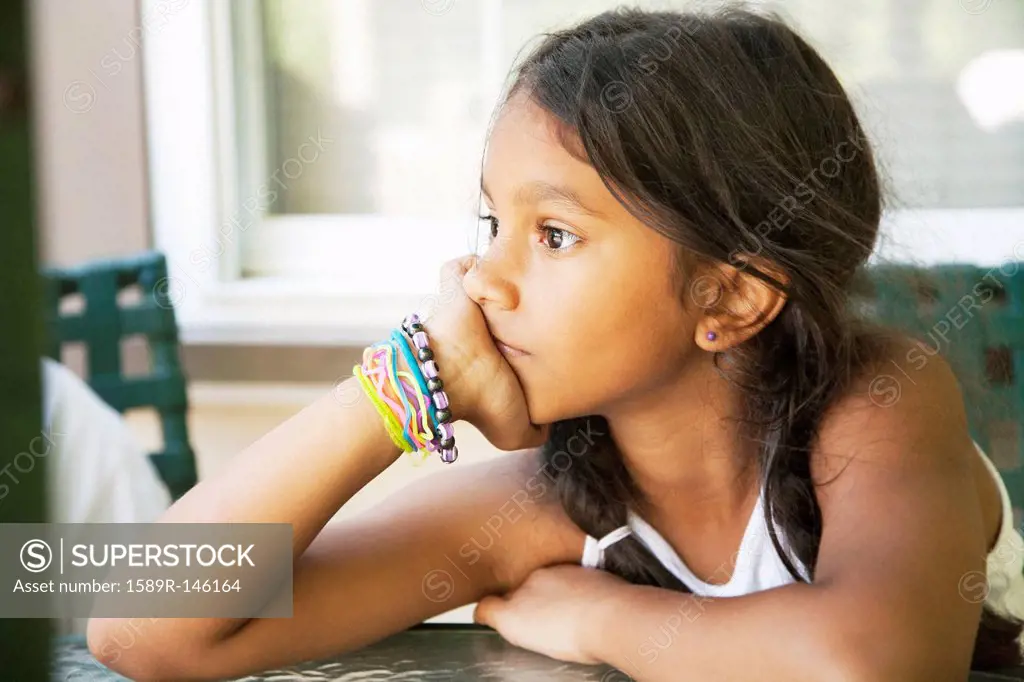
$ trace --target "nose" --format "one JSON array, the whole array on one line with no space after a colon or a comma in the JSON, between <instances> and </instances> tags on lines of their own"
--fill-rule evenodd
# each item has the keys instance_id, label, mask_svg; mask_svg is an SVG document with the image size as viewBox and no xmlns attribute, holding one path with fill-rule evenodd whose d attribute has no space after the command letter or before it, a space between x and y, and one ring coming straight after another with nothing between
<instances>
[{"instance_id":1,"label":"nose","mask_svg":"<svg viewBox=\"0 0 1024 682\"><path fill-rule=\"evenodd\" d=\"M492 247L483 255L474 258L464 276L463 285L468 296L482 308L488 307L504 310L514 310L519 304L519 291L508 271L508 256L498 256Z\"/></svg>"}]
</instances>

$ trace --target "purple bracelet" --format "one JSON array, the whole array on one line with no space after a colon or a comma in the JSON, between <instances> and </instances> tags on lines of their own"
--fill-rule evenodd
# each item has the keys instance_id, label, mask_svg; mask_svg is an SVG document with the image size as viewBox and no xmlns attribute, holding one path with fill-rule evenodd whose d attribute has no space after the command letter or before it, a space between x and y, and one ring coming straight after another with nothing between
<instances>
[{"instance_id":1,"label":"purple bracelet","mask_svg":"<svg viewBox=\"0 0 1024 682\"><path fill-rule=\"evenodd\" d=\"M443 382L439 375L433 352L429 347L427 335L421 323L418 315L414 313L406 317L402 323L402 329L411 339L416 349L416 356L420 366L420 370L424 378L435 410L433 415L440 438L436 436L431 442L440 452L441 461L451 463L457 459L458 450L455 445L454 428L451 422L453 417L448 397L443 388Z\"/></svg>"}]
</instances>

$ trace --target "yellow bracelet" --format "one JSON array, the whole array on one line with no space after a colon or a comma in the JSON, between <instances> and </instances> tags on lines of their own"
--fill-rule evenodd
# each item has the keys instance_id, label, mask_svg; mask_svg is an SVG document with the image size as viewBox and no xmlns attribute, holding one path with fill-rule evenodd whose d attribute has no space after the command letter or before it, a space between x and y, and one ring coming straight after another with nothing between
<instances>
[{"instance_id":1,"label":"yellow bracelet","mask_svg":"<svg viewBox=\"0 0 1024 682\"><path fill-rule=\"evenodd\" d=\"M386 379L378 386L377 382L366 376L375 395L379 398L384 406L392 416L394 423L398 425L397 431L406 443L405 452L425 452L424 459L429 453L426 449L426 445L434 436L430 429L429 419L427 415L427 405L421 392L416 385L414 376L410 372L399 370L398 377L393 377L388 369L395 354L391 346L383 348L385 355L382 369L385 369ZM403 395L414 404L419 403L419 413L422 417L422 429L415 419L416 409L411 410L411 418L408 428L414 447L410 449L408 440L405 439L404 429L406 425L399 420L392 407L384 399L400 402L399 394ZM407 395L401 383L402 378L407 379L414 390L415 400ZM373 358L364 353L364 363L373 361Z\"/></svg>"},{"instance_id":2,"label":"yellow bracelet","mask_svg":"<svg viewBox=\"0 0 1024 682\"><path fill-rule=\"evenodd\" d=\"M386 430L393 443L404 452L411 452L408 444L405 440L401 426L392 412L385 403L381 400L367 377L363 374L361 365L354 365L353 370L353 376L356 376L365 393L382 419Z\"/></svg>"}]
</instances>

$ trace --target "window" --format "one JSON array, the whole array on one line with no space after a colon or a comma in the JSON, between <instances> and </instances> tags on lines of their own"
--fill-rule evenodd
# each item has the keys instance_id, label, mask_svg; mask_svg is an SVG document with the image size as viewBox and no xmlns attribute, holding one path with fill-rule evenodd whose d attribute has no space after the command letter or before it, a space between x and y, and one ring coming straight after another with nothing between
<instances>
[{"instance_id":1,"label":"window","mask_svg":"<svg viewBox=\"0 0 1024 682\"><path fill-rule=\"evenodd\" d=\"M538 35L618 4L605 0L419 0L236 0L190 4L147 39L146 75L152 151L153 217L159 246L172 258L186 338L205 340L344 341L362 343L379 337L433 287L442 261L473 249L477 239L478 183L487 124L519 49ZM825 56L854 97L877 148L896 201L886 219L884 256L929 261L955 258L998 263L1016 257L1010 239L1024 237L1024 78L1024 5L990 0L845 0L828 4L813 0L763 0L759 3L782 11ZM680 8L693 3L678 0L636 3L649 8ZM384 253L400 278L378 275Z\"/></svg>"},{"instance_id":2,"label":"window","mask_svg":"<svg viewBox=\"0 0 1024 682\"><path fill-rule=\"evenodd\" d=\"M1016 123L1004 119L998 102L989 101L1024 80L1024 4L975 1L973 5L983 13L969 14L970 3L929 0L822 3L811 0L774 0L766 4L781 9L824 54L858 103L858 110L889 174L900 205L917 208L982 208L1024 205L1024 102L1017 96ZM1015 50L1019 56L1007 62L1010 71L992 55Z\"/></svg>"},{"instance_id":3,"label":"window","mask_svg":"<svg viewBox=\"0 0 1024 682\"><path fill-rule=\"evenodd\" d=\"M406 0L309 0L300 4L289 0L264 0L233 5L237 44L247 46L233 55L236 80L250 105L240 108L239 130L247 134L241 147L253 159L243 195L257 196L262 185L266 190L259 223L242 238L241 276L327 279L356 295L372 280L385 292L422 291L436 279L439 262L469 250L478 198L477 187L486 126L498 74L488 74L481 59L488 3L461 3L435 15ZM377 274L386 255L405 276L392 279Z\"/></svg>"}]
</instances>

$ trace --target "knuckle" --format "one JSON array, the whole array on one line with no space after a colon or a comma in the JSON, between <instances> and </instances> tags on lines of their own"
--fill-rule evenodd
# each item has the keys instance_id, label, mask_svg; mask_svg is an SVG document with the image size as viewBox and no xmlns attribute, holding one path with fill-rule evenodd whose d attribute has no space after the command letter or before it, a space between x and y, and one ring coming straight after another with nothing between
<instances>
[{"instance_id":1,"label":"knuckle","mask_svg":"<svg viewBox=\"0 0 1024 682\"><path fill-rule=\"evenodd\" d=\"M458 273L461 267L460 258L455 258L444 262L441 268L441 279L446 280Z\"/></svg>"},{"instance_id":2,"label":"knuckle","mask_svg":"<svg viewBox=\"0 0 1024 682\"><path fill-rule=\"evenodd\" d=\"M467 254L446 261L442 267L442 277L445 279L459 278L467 272L472 266L476 257L474 254Z\"/></svg>"}]
</instances>

